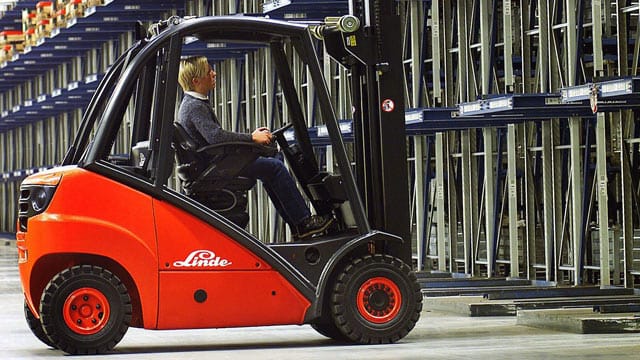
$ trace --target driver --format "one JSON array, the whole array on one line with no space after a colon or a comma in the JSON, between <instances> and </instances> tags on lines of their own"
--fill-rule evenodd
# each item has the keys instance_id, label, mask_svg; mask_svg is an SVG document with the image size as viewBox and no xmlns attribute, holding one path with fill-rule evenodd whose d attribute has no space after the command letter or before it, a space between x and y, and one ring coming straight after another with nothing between
<instances>
[{"instance_id":1,"label":"driver","mask_svg":"<svg viewBox=\"0 0 640 360\"><path fill-rule=\"evenodd\" d=\"M184 91L184 96L179 108L177 120L191 137L202 147L211 144L236 141L251 142L267 145L273 141L269 128L261 127L249 134L226 131L221 126L209 102L208 93L214 89L216 84L216 74L204 56L196 56L187 58L181 61L178 80ZM278 212L289 225L293 234L296 239L304 239L325 231L334 220L331 216L312 215L297 187L293 178L281 160L276 158L259 157L252 163L246 166L239 175L261 180L267 193Z\"/></svg>"}]
</instances>

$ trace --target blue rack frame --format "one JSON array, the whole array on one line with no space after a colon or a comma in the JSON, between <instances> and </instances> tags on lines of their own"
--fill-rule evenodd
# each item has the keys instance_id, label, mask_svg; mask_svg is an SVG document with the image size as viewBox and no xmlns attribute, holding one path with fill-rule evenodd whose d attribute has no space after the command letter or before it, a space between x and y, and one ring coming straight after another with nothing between
<instances>
[{"instance_id":1,"label":"blue rack frame","mask_svg":"<svg viewBox=\"0 0 640 360\"><path fill-rule=\"evenodd\" d=\"M349 0L318 0L314 1L294 0L263 0L263 13L274 19L315 21L321 21L328 17L340 16L349 14Z\"/></svg>"},{"instance_id":2,"label":"blue rack frame","mask_svg":"<svg viewBox=\"0 0 640 360\"><path fill-rule=\"evenodd\" d=\"M565 94L584 86L577 86L571 88L563 89L562 93L544 94L515 94L496 97L461 104L456 107L409 109L406 114L407 133L411 135L429 134L434 132L475 128L498 127L530 121L542 121L554 118L565 118L574 117L591 118L595 116L588 96L568 98ZM597 112L611 112L626 109L635 109L640 108L640 77L631 77L595 83L598 89ZM621 84L629 85L623 90ZM608 88L612 91L602 91Z\"/></svg>"},{"instance_id":3,"label":"blue rack frame","mask_svg":"<svg viewBox=\"0 0 640 360\"><path fill-rule=\"evenodd\" d=\"M0 92L7 92L56 68L62 63L68 62L75 57L86 55L87 51L100 48L106 41L117 41L122 34L133 31L137 21L156 21L162 18L168 11L176 9L180 12L184 12L184 0L172 0L159 3L153 0L119 1L107 0L104 5L86 9L83 17L70 20L65 28L55 28L50 37L44 38L35 46L27 47L23 53L16 54L11 61L0 64ZM86 75L85 79L69 82L65 88L56 88L52 94L43 94L34 99L27 99L22 103L0 113L0 132L73 110L86 107L105 69L100 69L100 73ZM0 20L0 27L7 29L18 29L22 27L21 18L22 9L34 9L38 1L21 1L11 10L6 12Z\"/></svg>"}]
</instances>

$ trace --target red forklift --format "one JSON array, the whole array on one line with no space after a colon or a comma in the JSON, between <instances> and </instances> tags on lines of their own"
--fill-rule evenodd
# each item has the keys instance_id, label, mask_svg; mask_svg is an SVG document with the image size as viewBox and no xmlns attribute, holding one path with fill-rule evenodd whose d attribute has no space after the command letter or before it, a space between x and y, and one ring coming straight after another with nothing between
<instances>
[{"instance_id":1,"label":"red forklift","mask_svg":"<svg viewBox=\"0 0 640 360\"><path fill-rule=\"evenodd\" d=\"M173 18L154 24L149 32L116 60L97 87L75 139L61 166L27 177L21 185L17 231L20 276L25 298L25 317L33 333L46 344L69 354L91 354L109 352L132 326L154 330L309 324L320 333L336 340L364 344L392 343L401 339L413 329L422 311L422 292L411 267L402 80L399 41L384 41L382 25L399 30L399 20L392 5L380 5L384 23L361 25L357 16L348 16L335 23L318 26L246 16ZM316 213L335 216L336 225L320 236L303 241L266 244L247 231L246 191L255 183L237 175L245 164L260 156L274 156L275 148L246 143L243 148L221 144L198 148L174 121L178 94L177 77L180 57L205 51L210 43L249 44L269 48L291 122L274 132L279 148ZM313 34L323 38L331 54L351 70L355 112L353 121L355 172L349 158L320 67ZM336 174L320 170L289 65L291 51L307 66L337 165ZM181 180L177 189L168 180L174 173ZM217 160L204 163L203 153Z\"/></svg>"}]
</instances>

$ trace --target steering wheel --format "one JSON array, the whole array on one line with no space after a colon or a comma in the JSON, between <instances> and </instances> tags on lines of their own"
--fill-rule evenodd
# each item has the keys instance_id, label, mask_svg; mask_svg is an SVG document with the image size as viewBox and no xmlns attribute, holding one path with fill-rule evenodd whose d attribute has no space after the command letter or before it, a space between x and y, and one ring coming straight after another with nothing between
<instances>
[{"instance_id":1,"label":"steering wheel","mask_svg":"<svg viewBox=\"0 0 640 360\"><path fill-rule=\"evenodd\" d=\"M293 126L293 123L289 123L271 132L272 135L277 138L283 135L284 132Z\"/></svg>"},{"instance_id":2,"label":"steering wheel","mask_svg":"<svg viewBox=\"0 0 640 360\"><path fill-rule=\"evenodd\" d=\"M274 137L276 141L275 142L279 144L281 148L285 148L287 146L287 142L284 136L284 132L293 126L293 123L289 123L271 132L272 136Z\"/></svg>"}]
</instances>

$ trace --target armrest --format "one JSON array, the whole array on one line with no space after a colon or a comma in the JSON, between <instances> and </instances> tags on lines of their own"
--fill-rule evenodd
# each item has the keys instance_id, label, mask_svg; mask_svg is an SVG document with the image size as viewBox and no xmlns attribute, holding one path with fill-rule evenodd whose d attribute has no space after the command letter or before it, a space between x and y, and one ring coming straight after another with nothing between
<instances>
[{"instance_id":1,"label":"armrest","mask_svg":"<svg viewBox=\"0 0 640 360\"><path fill-rule=\"evenodd\" d=\"M257 154L258 156L273 157L277 152L277 148L273 146L269 146L247 142L224 142L226 143L214 144L205 146L198 149L196 153L202 154L206 154L210 156L240 154Z\"/></svg>"}]
</instances>

